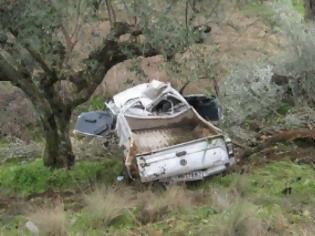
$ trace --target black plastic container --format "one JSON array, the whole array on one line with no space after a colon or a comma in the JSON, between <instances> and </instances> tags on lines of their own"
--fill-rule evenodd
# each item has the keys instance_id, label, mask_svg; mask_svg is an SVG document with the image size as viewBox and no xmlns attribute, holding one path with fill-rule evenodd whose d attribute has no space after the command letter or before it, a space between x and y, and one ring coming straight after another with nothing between
<instances>
[{"instance_id":1,"label":"black plastic container","mask_svg":"<svg viewBox=\"0 0 315 236\"><path fill-rule=\"evenodd\" d=\"M216 97L208 97L204 95L191 95L189 96L185 96L185 98L190 105L194 107L197 112L205 119L209 121L219 121L220 117L218 103L217 105Z\"/></svg>"}]
</instances>

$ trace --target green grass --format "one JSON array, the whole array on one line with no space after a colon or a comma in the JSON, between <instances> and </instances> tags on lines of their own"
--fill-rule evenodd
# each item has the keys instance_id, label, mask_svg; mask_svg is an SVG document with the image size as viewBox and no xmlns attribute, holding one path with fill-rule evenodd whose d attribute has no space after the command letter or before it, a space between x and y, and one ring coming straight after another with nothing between
<instances>
[{"instance_id":1,"label":"green grass","mask_svg":"<svg viewBox=\"0 0 315 236\"><path fill-rule=\"evenodd\" d=\"M292 3L296 11L300 13L302 15L304 15L305 10L304 7L304 1L302 0L292 0Z\"/></svg>"},{"instance_id":2,"label":"green grass","mask_svg":"<svg viewBox=\"0 0 315 236\"><path fill-rule=\"evenodd\" d=\"M129 186L120 185L114 188L108 187L102 195L94 196L90 203L95 207L110 210L114 207L120 207L124 210L107 222L100 217L95 225L90 222L96 210L87 211L87 205L79 211L72 212L70 209L65 212L70 223L69 230L70 236L82 233L89 235L136 235L140 234L145 235L248 235L313 235L315 231L313 224L315 217L315 178L313 166L300 164L289 161L275 161L263 166L251 167L248 173L242 174L234 173L212 177L199 183L191 185L179 195L174 195L176 199L182 203L172 210L162 214L154 205L150 209L161 215L154 220L141 224L140 218L143 218L143 207L141 201L157 201L166 197L164 190L154 190L151 195L141 195L141 191L137 188L133 189ZM66 175L60 170L49 172L49 176L53 176L52 186L73 186L82 179L91 178L100 170L96 163L77 163L77 170L75 168ZM48 174L44 174L42 165L39 160L28 165L28 170L40 169L33 174L22 172L22 176L28 175L32 176L37 175L42 176L44 180L35 180L36 186L43 182L42 186L47 186ZM8 234L13 234L19 230L24 233L23 228L26 219L19 217L11 222L10 226L3 226ZM184 198L192 198L191 204L185 204ZM70 172L77 180L66 179ZM10 183L19 186L21 182L16 179ZM290 195L284 192L288 187L292 188ZM104 164L100 166L108 165L105 172L110 171L109 166L117 164ZM136 202L130 206L128 198ZM168 205L174 204L174 200L169 199ZM203 197L203 200L197 200L193 197ZM143 187L146 192L152 189ZM119 186L119 192L114 190ZM107 175L114 175L114 171ZM90 198L93 195L86 195Z\"/></svg>"},{"instance_id":3,"label":"green grass","mask_svg":"<svg viewBox=\"0 0 315 236\"><path fill-rule=\"evenodd\" d=\"M0 137L0 149L4 148L10 143L5 139L1 139Z\"/></svg>"},{"instance_id":4,"label":"green grass","mask_svg":"<svg viewBox=\"0 0 315 236\"><path fill-rule=\"evenodd\" d=\"M105 110L106 106L104 102L105 102L105 98L101 96L94 96L89 100L88 105L88 110L90 111L101 110Z\"/></svg>"},{"instance_id":5,"label":"green grass","mask_svg":"<svg viewBox=\"0 0 315 236\"><path fill-rule=\"evenodd\" d=\"M251 2L246 4L243 8L243 13L247 16L257 16L261 19L272 28L275 26L276 26L277 22L275 18L275 14L272 8L268 6L257 1L251 1Z\"/></svg>"},{"instance_id":6,"label":"green grass","mask_svg":"<svg viewBox=\"0 0 315 236\"><path fill-rule=\"evenodd\" d=\"M285 116L290 110L291 108L292 110L293 105L286 103L282 104L279 108L278 106L277 111L280 115Z\"/></svg>"},{"instance_id":7,"label":"green grass","mask_svg":"<svg viewBox=\"0 0 315 236\"><path fill-rule=\"evenodd\" d=\"M315 173L313 168L308 165L300 165L290 161L278 161L266 165L266 166L258 168L253 168L249 174L240 175L236 173L223 176L217 176L204 183L207 185L213 186L214 185L226 188L235 187L244 194L249 195L253 195L282 197L284 189L291 187L292 189L292 195L307 196L311 197L309 200L315 201Z\"/></svg>"},{"instance_id":8,"label":"green grass","mask_svg":"<svg viewBox=\"0 0 315 236\"><path fill-rule=\"evenodd\" d=\"M272 28L277 26L278 22L275 12L272 8L266 4L254 0L247 3L243 6L243 11L245 15L250 16L257 16L261 19ZM291 0L293 7L296 11L302 15L304 15L304 5L303 0ZM288 3L282 0L283 4L290 4L288 0ZM278 0L274 0L275 3Z\"/></svg>"},{"instance_id":9,"label":"green grass","mask_svg":"<svg viewBox=\"0 0 315 236\"><path fill-rule=\"evenodd\" d=\"M71 170L58 169L52 170L44 166L42 160L37 160L23 164L8 164L0 167L0 186L1 192L14 193L20 194L26 196L30 194L43 192L49 189L53 189L60 190L73 187L81 187L85 184L100 182L112 183L121 170L121 161L108 160L100 162L89 162L87 161L77 162Z\"/></svg>"}]
</instances>

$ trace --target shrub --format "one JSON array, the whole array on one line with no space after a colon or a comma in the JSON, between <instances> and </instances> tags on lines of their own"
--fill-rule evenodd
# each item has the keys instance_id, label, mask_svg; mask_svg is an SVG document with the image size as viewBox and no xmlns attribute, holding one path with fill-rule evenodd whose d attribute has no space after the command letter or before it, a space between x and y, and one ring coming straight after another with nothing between
<instances>
[{"instance_id":1,"label":"shrub","mask_svg":"<svg viewBox=\"0 0 315 236\"><path fill-rule=\"evenodd\" d=\"M276 72L289 76L289 86L292 92L294 101L299 105L303 104L314 105L315 103L315 96L314 94L315 84L315 33L314 24L304 22L303 17L295 12L289 4L275 4L274 10L281 25L281 28L288 37L288 46L285 55L280 58L277 58Z\"/></svg>"},{"instance_id":2,"label":"shrub","mask_svg":"<svg viewBox=\"0 0 315 236\"><path fill-rule=\"evenodd\" d=\"M93 96L89 101L88 106L88 110L91 111L100 110L104 110L106 107L105 102L105 98L100 96Z\"/></svg>"},{"instance_id":3,"label":"shrub","mask_svg":"<svg viewBox=\"0 0 315 236\"><path fill-rule=\"evenodd\" d=\"M261 121L271 114L277 114L277 108L281 103L281 99L283 92L281 88L272 82L273 69L272 66L247 63L245 64L239 65L233 69L227 79L224 80L220 87L220 100L223 110L223 123L225 127L230 128L230 127L243 125L245 121L252 120Z\"/></svg>"}]
</instances>

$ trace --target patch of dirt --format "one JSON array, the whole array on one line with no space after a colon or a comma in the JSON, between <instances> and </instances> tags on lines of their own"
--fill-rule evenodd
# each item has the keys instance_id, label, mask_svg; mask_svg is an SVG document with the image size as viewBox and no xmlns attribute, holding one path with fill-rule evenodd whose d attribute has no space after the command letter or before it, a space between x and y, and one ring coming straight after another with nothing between
<instances>
[{"instance_id":1,"label":"patch of dirt","mask_svg":"<svg viewBox=\"0 0 315 236\"><path fill-rule=\"evenodd\" d=\"M71 209L72 211L76 211L80 210L83 206L83 202L82 198L83 194L92 191L88 189L82 190L84 189L70 189L59 192L53 190L49 190L45 192L41 193L32 194L28 197L10 196L11 195L0 194L0 220L10 220L11 216L22 215L26 215L30 212L33 207L37 208L50 206L60 202L64 203L65 209Z\"/></svg>"},{"instance_id":2,"label":"patch of dirt","mask_svg":"<svg viewBox=\"0 0 315 236\"><path fill-rule=\"evenodd\" d=\"M218 50L218 56L224 60L237 63L240 60L250 61L252 59L257 60L263 56L273 56L281 53L282 47L286 45L285 37L279 33L273 32L271 28L263 23L259 18L245 16L240 12L236 10L235 12L231 13L227 19L222 23L213 25L212 28L211 38L208 42L217 46Z\"/></svg>"}]
</instances>

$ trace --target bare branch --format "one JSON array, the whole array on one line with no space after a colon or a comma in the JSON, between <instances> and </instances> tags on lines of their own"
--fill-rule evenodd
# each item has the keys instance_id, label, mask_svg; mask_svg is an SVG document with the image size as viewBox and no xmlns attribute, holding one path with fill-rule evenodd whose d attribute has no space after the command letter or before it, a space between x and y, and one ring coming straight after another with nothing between
<instances>
[{"instance_id":1,"label":"bare branch","mask_svg":"<svg viewBox=\"0 0 315 236\"><path fill-rule=\"evenodd\" d=\"M0 81L9 81L15 86L21 88L26 95L34 102L35 100L40 102L43 103L42 98L32 80L27 77L27 75L20 71L15 69L10 63L8 63L6 59L0 54ZM38 104L39 106L42 104Z\"/></svg>"},{"instance_id":2,"label":"bare branch","mask_svg":"<svg viewBox=\"0 0 315 236\"><path fill-rule=\"evenodd\" d=\"M150 57L159 54L159 52L153 48L148 45L131 42L127 42L119 43L116 41L111 41L107 40L104 45L104 48L98 53L90 56L90 60L92 58L100 63L95 70L88 69L76 77L71 80L78 88L78 92L74 97L70 105L74 107L88 100L91 95L102 81L106 75L107 71L115 65L124 61L130 58L133 58L139 56Z\"/></svg>"},{"instance_id":3,"label":"bare branch","mask_svg":"<svg viewBox=\"0 0 315 236\"><path fill-rule=\"evenodd\" d=\"M189 31L188 26L188 8L189 0L186 0L185 15L185 19L186 33L186 41L188 42Z\"/></svg>"},{"instance_id":4,"label":"bare branch","mask_svg":"<svg viewBox=\"0 0 315 236\"><path fill-rule=\"evenodd\" d=\"M293 141L297 139L309 139L314 141L315 139L315 128L310 129L304 128L296 128L298 129L293 129L279 132L266 139L265 142L262 143L253 148L247 149L246 149L239 155L239 159L242 160L251 156L252 154L257 153L265 149L270 147L275 144L281 142L289 141Z\"/></svg>"},{"instance_id":5,"label":"bare branch","mask_svg":"<svg viewBox=\"0 0 315 236\"><path fill-rule=\"evenodd\" d=\"M142 30L138 28L135 26L129 25L128 23L122 22L115 22L111 28L111 30L108 35L106 39L109 40L118 40L120 36L130 33L132 36L138 36L142 34Z\"/></svg>"},{"instance_id":6,"label":"bare branch","mask_svg":"<svg viewBox=\"0 0 315 236\"><path fill-rule=\"evenodd\" d=\"M30 47L26 45L23 45L23 46L30 54L40 66L44 71L47 74L53 77L57 76L56 75L54 71L49 68L49 67L39 53Z\"/></svg>"},{"instance_id":7,"label":"bare branch","mask_svg":"<svg viewBox=\"0 0 315 236\"><path fill-rule=\"evenodd\" d=\"M65 29L64 25L61 25L61 31L63 34L65 39L67 50L68 53L73 51L74 48L78 41L77 40L73 40L72 36L70 36L69 32Z\"/></svg>"},{"instance_id":8,"label":"bare branch","mask_svg":"<svg viewBox=\"0 0 315 236\"><path fill-rule=\"evenodd\" d=\"M196 0L188 0L190 6L194 13L199 13L199 11L196 7Z\"/></svg>"},{"instance_id":9,"label":"bare branch","mask_svg":"<svg viewBox=\"0 0 315 236\"><path fill-rule=\"evenodd\" d=\"M49 68L49 67L40 54L35 50L28 45L24 43L20 45L25 49L40 66L46 74L50 76L52 80L57 81L57 77L56 72ZM17 42L17 33L13 31L15 30L10 29L10 32Z\"/></svg>"},{"instance_id":10,"label":"bare branch","mask_svg":"<svg viewBox=\"0 0 315 236\"><path fill-rule=\"evenodd\" d=\"M8 65L7 61L3 58L1 54L0 55L0 81L13 81L14 77L8 75L12 74L7 72L9 71L7 71Z\"/></svg>"},{"instance_id":11,"label":"bare branch","mask_svg":"<svg viewBox=\"0 0 315 236\"><path fill-rule=\"evenodd\" d=\"M65 39L67 50L68 53L71 52L77 43L78 42L77 40L73 40L73 38L76 32L79 28L80 14L80 10L81 0L80 0L78 4L78 11L75 28L74 27L74 31L71 35L64 25L62 21L63 20L60 20L60 28L63 35ZM50 0L49 1L49 3L57 13L59 15L60 19L64 18L62 16L62 15L57 9L54 5L54 3Z\"/></svg>"},{"instance_id":12,"label":"bare branch","mask_svg":"<svg viewBox=\"0 0 315 236\"><path fill-rule=\"evenodd\" d=\"M111 26L113 26L113 25L116 21L116 15L113 7L111 3L111 0L105 0L107 10L109 19Z\"/></svg>"},{"instance_id":13,"label":"bare branch","mask_svg":"<svg viewBox=\"0 0 315 236\"><path fill-rule=\"evenodd\" d=\"M76 23L73 31L71 35L71 38L75 37L75 36L79 30L81 26L80 20L81 14L81 4L82 0L80 0L78 1L77 10L77 14Z\"/></svg>"}]
</instances>

